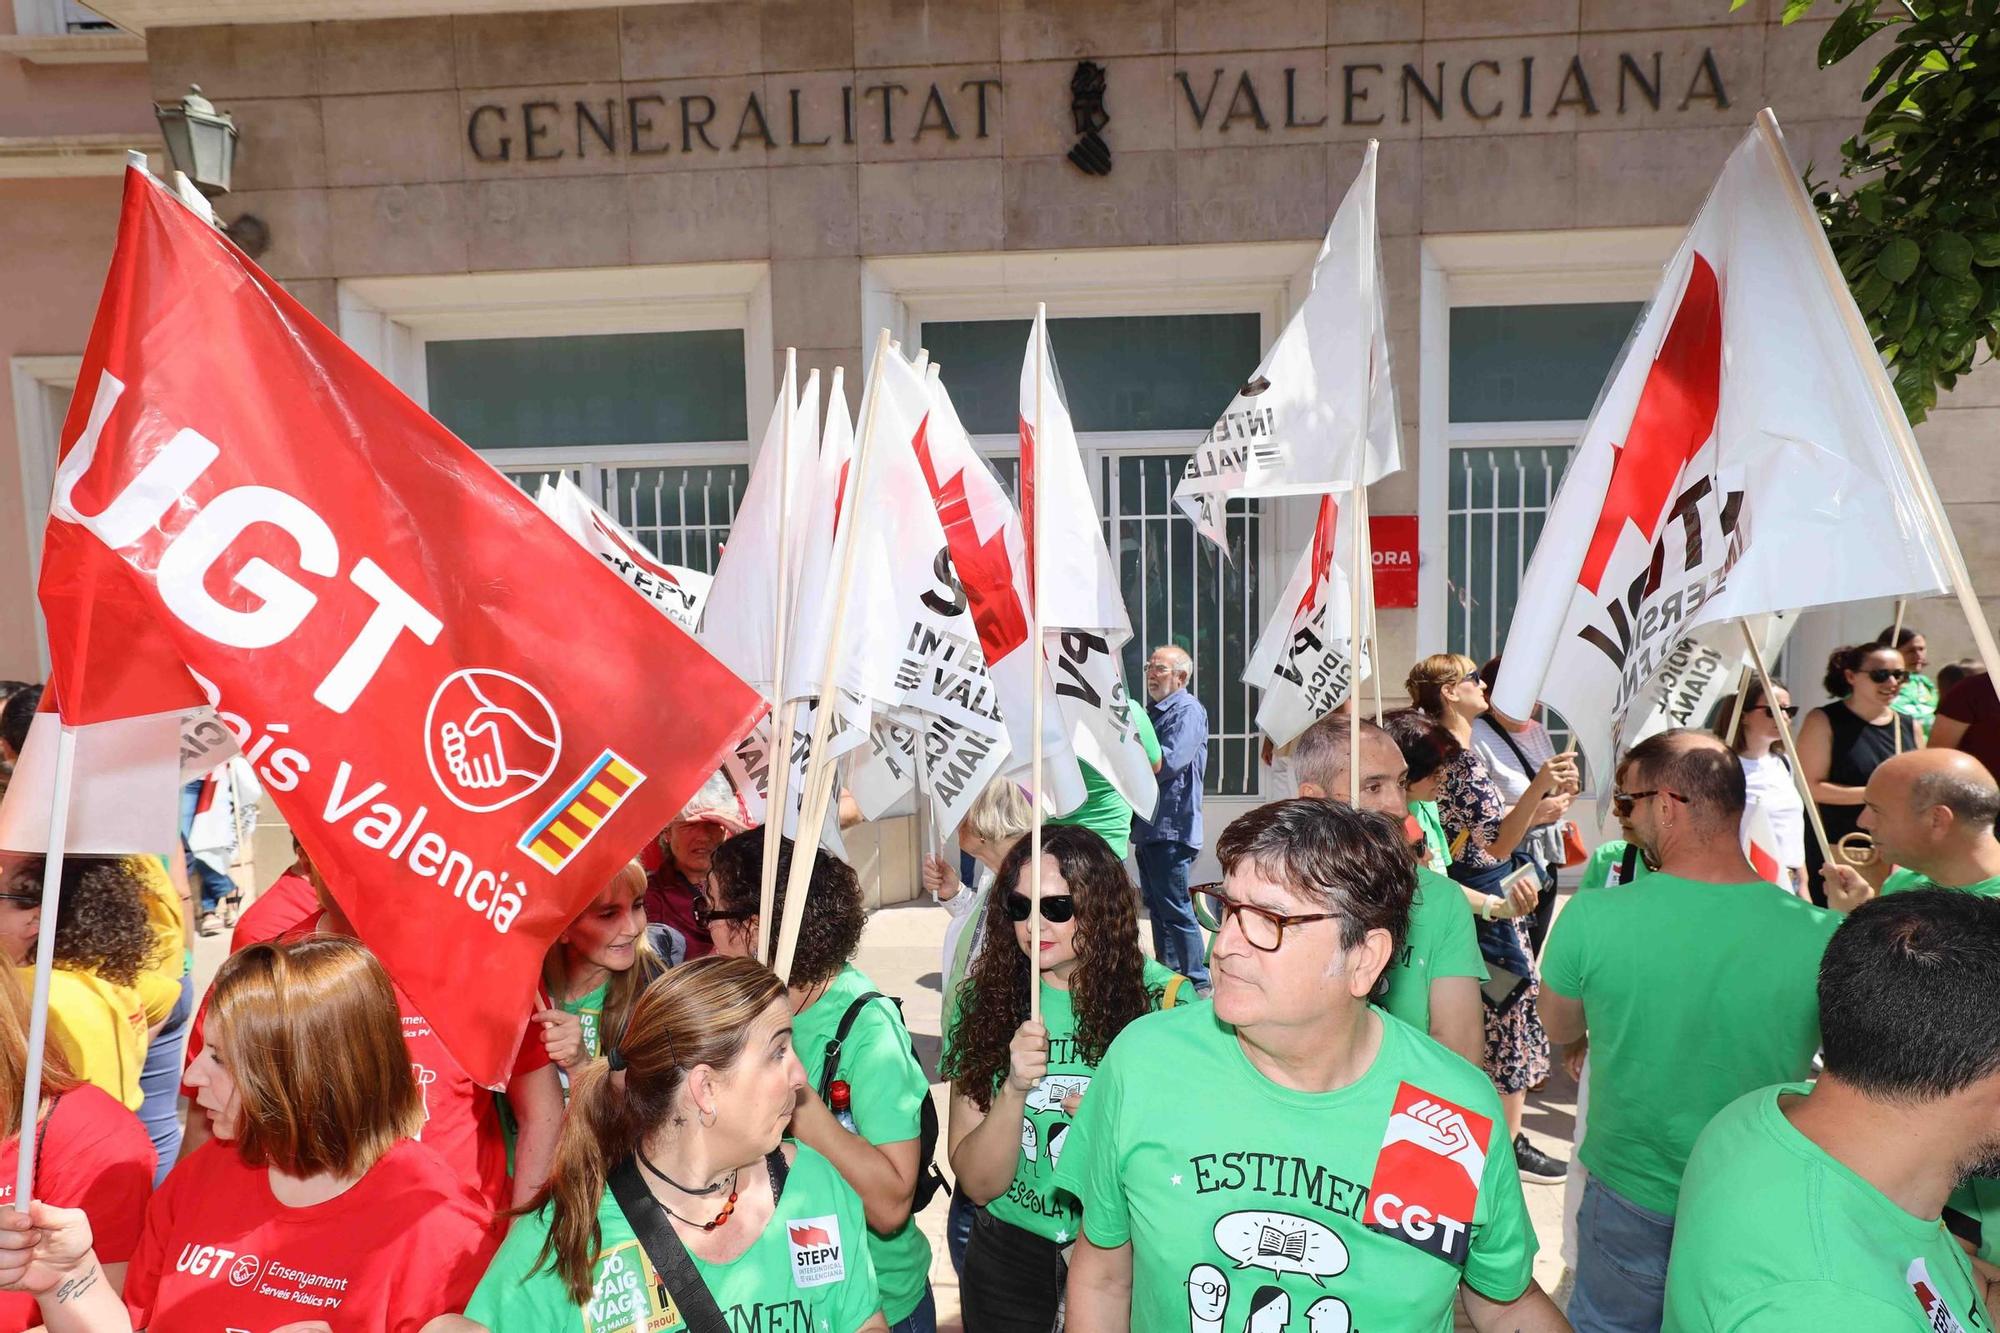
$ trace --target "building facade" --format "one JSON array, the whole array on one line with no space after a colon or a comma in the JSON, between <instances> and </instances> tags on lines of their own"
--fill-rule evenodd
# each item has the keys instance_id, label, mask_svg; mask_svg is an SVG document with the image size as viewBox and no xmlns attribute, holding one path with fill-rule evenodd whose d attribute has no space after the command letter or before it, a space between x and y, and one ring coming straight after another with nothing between
<instances>
[{"instance_id":1,"label":"building facade","mask_svg":"<svg viewBox=\"0 0 2000 1333\"><path fill-rule=\"evenodd\" d=\"M1207 770L1220 821L1263 789L1244 659L1312 526L1309 501L1239 505L1227 561L1201 546L1168 501L1178 467L1296 307L1317 245L1371 138L1380 139L1380 221L1406 468L1373 491L1384 569L1415 589L1381 614L1387 695L1400 696L1403 664L1444 647L1481 659L1500 648L1521 571L1595 394L1688 219L1759 107L1775 107L1797 163L1830 174L1861 116L1865 67L1815 68L1825 17L1782 26L1772 0L1342 0L778 0L595 7L460 0L100 0L127 46L141 38L150 97L173 101L196 83L241 129L236 185L217 210L265 224L264 265L385 373L515 479L567 471L669 561L713 564L789 348L854 398L876 328L929 351L988 457L1012 477L1018 373L1028 319L1042 302L1136 627L1129 681L1152 642L1185 642L1215 729ZM65 256L9 330L20 499L0 512L19 558L0 571L0 615L26 625L65 358L79 353L113 224L115 179L79 188L34 182L30 209L0 211L6 265L43 268L17 241L23 229ZM2000 379L1976 374L1919 432L1976 578L2000 570L2000 487L1976 451L2000 421ZM1811 681L1827 648L1887 621L1879 605L1817 616L1795 639L1793 675ZM1912 612L1942 659L1969 645L1957 608L1941 600ZM0 643L0 674L38 669L31 638Z\"/></svg>"}]
</instances>

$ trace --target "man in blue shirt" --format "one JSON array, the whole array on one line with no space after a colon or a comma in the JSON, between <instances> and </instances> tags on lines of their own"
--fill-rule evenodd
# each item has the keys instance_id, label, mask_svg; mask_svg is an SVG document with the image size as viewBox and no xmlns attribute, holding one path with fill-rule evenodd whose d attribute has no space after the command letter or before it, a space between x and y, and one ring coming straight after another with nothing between
<instances>
[{"instance_id":1,"label":"man in blue shirt","mask_svg":"<svg viewBox=\"0 0 2000 1333\"><path fill-rule=\"evenodd\" d=\"M1189 892L1189 871L1198 856L1203 838L1201 810L1209 734L1207 711L1188 689L1192 672L1191 656L1176 645L1156 647L1145 666L1149 715L1163 756L1157 770L1158 800L1152 819L1133 820L1133 848L1139 870L1142 893L1150 915L1155 955L1160 962L1188 978L1204 995L1209 989L1203 936L1193 913Z\"/></svg>"}]
</instances>

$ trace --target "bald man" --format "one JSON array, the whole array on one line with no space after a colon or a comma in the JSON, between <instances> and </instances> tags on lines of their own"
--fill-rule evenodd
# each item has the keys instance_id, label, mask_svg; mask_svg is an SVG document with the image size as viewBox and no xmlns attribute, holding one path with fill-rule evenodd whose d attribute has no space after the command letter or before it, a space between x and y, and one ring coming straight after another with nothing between
<instances>
[{"instance_id":1,"label":"bald man","mask_svg":"<svg viewBox=\"0 0 2000 1333\"><path fill-rule=\"evenodd\" d=\"M1588 1035L1591 1067L1590 1110L1578 1156L1589 1171L1581 1209L1575 1285L1567 1313L1577 1333L1659 1329L1680 1182L1696 1138L1716 1112L1757 1087L1809 1077L1819 1038L1816 986L1819 963L1839 919L1763 880L1745 858L1738 834L1746 800L1745 775L1735 755L1708 732L1679 728L1633 746L1620 767L1614 806L1656 872L1626 887L1577 895L1557 915L1542 961L1539 1012L1551 1040L1568 1044Z\"/></svg>"},{"instance_id":2,"label":"bald man","mask_svg":"<svg viewBox=\"0 0 2000 1333\"><path fill-rule=\"evenodd\" d=\"M1903 754L1878 765L1867 783L1859 827L1871 835L1880 861L1900 868L1883 885L1882 894L1937 886L2000 898L2000 840L1995 837L1996 815L2000 815L2000 786L1982 762L1963 751L1926 749ZM1829 907L1844 914L1873 896L1873 889L1859 873L1846 865L1829 865L1826 874Z\"/></svg>"}]
</instances>

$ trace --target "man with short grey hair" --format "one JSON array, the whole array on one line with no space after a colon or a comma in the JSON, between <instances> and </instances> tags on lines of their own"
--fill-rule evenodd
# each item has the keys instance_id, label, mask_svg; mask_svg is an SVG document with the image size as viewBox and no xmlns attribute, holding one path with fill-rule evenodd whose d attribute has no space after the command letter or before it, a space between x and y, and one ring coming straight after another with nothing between
<instances>
[{"instance_id":1,"label":"man with short grey hair","mask_svg":"<svg viewBox=\"0 0 2000 1333\"><path fill-rule=\"evenodd\" d=\"M1882 886L1882 894L1932 887L1955 889L2000 898L2000 840L1995 837L1995 816L2000 813L2000 786L1982 763L1971 755L1952 749L1926 749L1897 756L1877 766L1867 782L1859 827L1871 835L1879 862L1900 867ZM1868 882L1850 866L1829 861L1826 874L1829 907L1844 914L1874 895Z\"/></svg>"},{"instance_id":2,"label":"man with short grey hair","mask_svg":"<svg viewBox=\"0 0 2000 1333\"><path fill-rule=\"evenodd\" d=\"M1193 661L1184 649L1168 643L1153 650L1146 665L1147 714L1156 732L1162 759L1157 769L1158 801L1150 819L1134 818L1132 842L1142 891L1150 916L1155 956L1168 967L1185 976L1204 994L1210 989L1203 936L1193 914L1189 896L1189 874L1202 846L1202 800L1209 734L1207 712L1189 688Z\"/></svg>"}]
</instances>

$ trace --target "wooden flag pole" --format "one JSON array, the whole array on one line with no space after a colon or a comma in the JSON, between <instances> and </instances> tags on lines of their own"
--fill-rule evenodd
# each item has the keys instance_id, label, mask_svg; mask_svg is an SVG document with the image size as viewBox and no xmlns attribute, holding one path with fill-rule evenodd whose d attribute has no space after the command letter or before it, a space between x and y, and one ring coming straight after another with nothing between
<instances>
[{"instance_id":1,"label":"wooden flag pole","mask_svg":"<svg viewBox=\"0 0 2000 1333\"><path fill-rule=\"evenodd\" d=\"M1761 647L1746 621L1738 621L1766 700L1771 703L1771 713L1804 805L1805 811L1822 852L1823 862L1829 864L1845 864L1844 858L1837 861L1797 751L1789 720L1784 711L1775 706L1775 688L1764 661Z\"/></svg>"},{"instance_id":2,"label":"wooden flag pole","mask_svg":"<svg viewBox=\"0 0 2000 1333\"><path fill-rule=\"evenodd\" d=\"M34 1196L37 1136L56 931L60 903L76 745L76 732L65 724L59 728L43 880L42 904L37 943L23 1083L16 1186L13 1198L24 1216Z\"/></svg>"},{"instance_id":3,"label":"wooden flag pole","mask_svg":"<svg viewBox=\"0 0 2000 1333\"><path fill-rule=\"evenodd\" d=\"M1030 637L1035 675L1031 697L1031 815L1029 873L1030 925L1030 1022L1041 1022L1040 948L1042 940L1041 891L1043 775L1044 676L1046 672L1042 618L1042 535L1038 530L1045 448L1043 431L1046 334L1046 305L1038 302L1034 336L1035 382L1025 528L1029 545Z\"/></svg>"},{"instance_id":4,"label":"wooden flag pole","mask_svg":"<svg viewBox=\"0 0 2000 1333\"><path fill-rule=\"evenodd\" d=\"M835 680L844 648L846 609L855 566L855 545L850 528L845 546L840 546L840 563L823 666L819 679L820 700L815 712L799 821L800 843L792 859L782 920L777 938L774 972L789 984L805 900L834 781L834 768L826 753L838 686ZM860 427L856 436L848 496L856 500L862 495L884 358L890 355L890 338L886 327L879 333L864 396ZM854 516L855 506L849 505L849 517Z\"/></svg>"},{"instance_id":5,"label":"wooden flag pole","mask_svg":"<svg viewBox=\"0 0 2000 1333\"><path fill-rule=\"evenodd\" d=\"M1907 598L1896 598L1894 620L1889 641L1889 647L1898 648L1907 608ZM1892 715L1891 719L1894 749L1894 754L1901 755L1903 748L1902 741L1901 714L1895 711L1892 705Z\"/></svg>"},{"instance_id":6,"label":"wooden flag pole","mask_svg":"<svg viewBox=\"0 0 2000 1333\"><path fill-rule=\"evenodd\" d=\"M1350 634L1348 648L1350 657L1349 722L1348 750L1350 806L1360 809L1360 758L1361 688L1359 678L1360 664L1357 646L1361 641L1365 622L1362 602L1363 518L1365 511L1364 463L1357 462L1354 485L1344 515L1350 525Z\"/></svg>"},{"instance_id":7,"label":"wooden flag pole","mask_svg":"<svg viewBox=\"0 0 2000 1333\"><path fill-rule=\"evenodd\" d=\"M1369 672L1373 690L1375 721L1377 726L1384 726L1385 712L1382 687L1383 664L1381 656L1377 611L1372 578L1372 531L1369 535L1369 577L1367 601L1367 643L1369 658ZM1360 494L1359 521L1366 532L1369 519L1369 510L1364 486Z\"/></svg>"},{"instance_id":8,"label":"wooden flag pole","mask_svg":"<svg viewBox=\"0 0 2000 1333\"><path fill-rule=\"evenodd\" d=\"M768 959L778 866L788 802L794 711L785 694L791 613L790 597L789 536L791 485L797 396L796 381L796 349L787 347L782 388L777 537L775 617L772 662L773 679L772 748L768 768L764 842L760 877L757 958ZM804 827L797 829L803 839Z\"/></svg>"},{"instance_id":9,"label":"wooden flag pole","mask_svg":"<svg viewBox=\"0 0 2000 1333\"><path fill-rule=\"evenodd\" d=\"M1738 687L1733 702L1731 714L1726 734L1732 750L1740 741L1740 729L1747 698L1747 687L1754 674L1751 666L1746 664L1740 671ZM1767 703L1775 709L1775 705L1767 698Z\"/></svg>"},{"instance_id":10,"label":"wooden flag pole","mask_svg":"<svg viewBox=\"0 0 2000 1333\"><path fill-rule=\"evenodd\" d=\"M2000 648L1979 604L1978 596L1920 453L1912 431L1857 308L1851 299L1835 302L1841 323L1852 349L1868 372L1864 378L1879 415L1896 446L1921 508L1944 555L1948 576L1990 678L2000 681ZM1846 292L1848 288L1803 186L1790 164L1775 116L1768 107L1759 113L1756 122L1760 135L1788 188L1786 193L1797 216L1817 240L1812 249L1824 279L1835 291Z\"/></svg>"}]
</instances>

